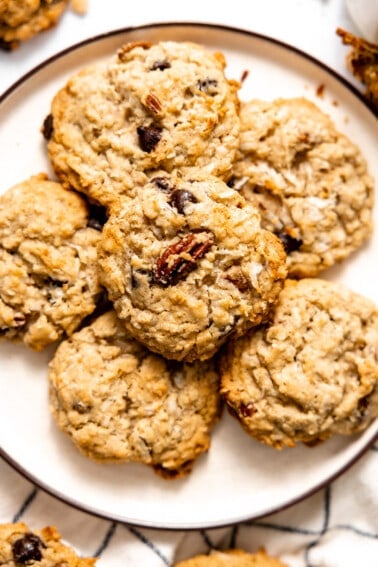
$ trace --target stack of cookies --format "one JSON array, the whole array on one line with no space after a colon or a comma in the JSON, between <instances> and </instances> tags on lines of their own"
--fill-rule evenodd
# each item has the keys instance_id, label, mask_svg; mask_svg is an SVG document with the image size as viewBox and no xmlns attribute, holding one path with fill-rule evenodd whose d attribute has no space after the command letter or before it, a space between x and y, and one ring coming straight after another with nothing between
<instances>
[{"instance_id":1,"label":"stack of cookies","mask_svg":"<svg viewBox=\"0 0 378 567\"><path fill-rule=\"evenodd\" d=\"M313 445L335 433L351 434L363 430L378 414L378 308L369 300L317 276L324 270L348 257L369 238L372 228L373 183L360 150L312 103L304 99L241 102L238 97L239 83L227 78L225 57L194 43L166 41L155 44L141 41L124 45L111 60L87 67L72 77L55 96L42 128L56 182L41 173L8 190L0 199L0 328L2 337L21 341L36 350L61 340L49 367L51 411L59 426L84 454L100 462L144 462L165 478L177 478L189 473L196 458L209 449L211 430L220 417L223 401L249 435L278 449L301 442Z\"/></svg>"}]
</instances>

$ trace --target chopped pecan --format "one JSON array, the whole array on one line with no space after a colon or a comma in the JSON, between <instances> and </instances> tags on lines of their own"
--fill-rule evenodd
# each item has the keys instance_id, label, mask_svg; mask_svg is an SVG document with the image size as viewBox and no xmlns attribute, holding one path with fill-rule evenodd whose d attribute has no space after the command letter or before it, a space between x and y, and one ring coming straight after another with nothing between
<instances>
[{"instance_id":1,"label":"chopped pecan","mask_svg":"<svg viewBox=\"0 0 378 567\"><path fill-rule=\"evenodd\" d=\"M162 105L160 101L157 96L152 93L149 93L146 98L144 102L144 105L154 114L158 114L160 113L162 109Z\"/></svg>"},{"instance_id":2,"label":"chopped pecan","mask_svg":"<svg viewBox=\"0 0 378 567\"><path fill-rule=\"evenodd\" d=\"M245 417L249 417L253 416L256 412L257 411L255 407L252 402L250 402L247 404L245 404L242 402L239 407L239 410L242 416Z\"/></svg>"},{"instance_id":3,"label":"chopped pecan","mask_svg":"<svg viewBox=\"0 0 378 567\"><path fill-rule=\"evenodd\" d=\"M190 233L177 242L168 247L157 260L152 271L152 276L153 282L163 287L175 285L181 280L185 278L190 272L196 268L196 262L206 254L214 242L214 235L210 232L204 231L197 233Z\"/></svg>"},{"instance_id":4,"label":"chopped pecan","mask_svg":"<svg viewBox=\"0 0 378 567\"><path fill-rule=\"evenodd\" d=\"M135 48L140 47L143 49L147 49L151 48L152 44L151 42L145 41L141 41L137 42L131 42L124 45L118 50L117 54L119 61L124 62L128 59L125 56L127 53Z\"/></svg>"},{"instance_id":5,"label":"chopped pecan","mask_svg":"<svg viewBox=\"0 0 378 567\"><path fill-rule=\"evenodd\" d=\"M241 291L245 291L251 287L249 282L242 272L240 266L232 266L227 272L225 278L237 287Z\"/></svg>"}]
</instances>

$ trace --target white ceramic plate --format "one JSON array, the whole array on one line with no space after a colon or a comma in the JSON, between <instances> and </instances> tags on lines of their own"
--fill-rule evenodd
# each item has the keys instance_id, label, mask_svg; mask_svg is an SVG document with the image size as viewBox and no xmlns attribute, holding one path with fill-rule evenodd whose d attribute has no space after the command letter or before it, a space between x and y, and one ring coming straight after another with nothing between
<instances>
[{"instance_id":1,"label":"white ceramic plate","mask_svg":"<svg viewBox=\"0 0 378 567\"><path fill-rule=\"evenodd\" d=\"M134 464L111 465L97 464L83 457L57 428L49 413L47 393L47 364L52 352L34 353L21 346L2 342L0 348L0 453L23 474L50 493L79 508L106 518L149 527L184 529L220 526L262 516L287 506L307 496L340 474L368 448L378 431L375 424L359 436L334 438L315 448L299 447L279 452L252 440L226 412L214 432L211 451L200 458L189 478L175 481L163 481L146 466ZM112 55L123 42L139 40L192 40L203 44L212 50L223 50L228 60L227 76L239 79L245 70L249 72L240 94L242 99L305 96L331 114L339 128L359 145L369 162L372 173L378 178L376 151L376 125L373 115L357 92L323 66L302 53L276 41L239 30L196 24L161 24L116 32L90 40L68 50L41 65L22 79L4 95L0 105L0 123L1 189L5 189L35 173L50 170L40 129L44 117L48 114L52 97L72 73L94 61ZM377 256L378 248L377 231L370 243L339 268L330 270L325 277L342 282L372 299L377 300Z\"/></svg>"}]
</instances>

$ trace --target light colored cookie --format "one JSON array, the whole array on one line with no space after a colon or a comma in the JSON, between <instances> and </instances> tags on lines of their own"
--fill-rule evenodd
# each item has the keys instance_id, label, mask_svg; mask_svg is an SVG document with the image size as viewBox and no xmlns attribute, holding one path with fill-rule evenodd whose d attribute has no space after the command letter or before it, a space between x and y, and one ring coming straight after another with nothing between
<instances>
[{"instance_id":1,"label":"light colored cookie","mask_svg":"<svg viewBox=\"0 0 378 567\"><path fill-rule=\"evenodd\" d=\"M243 104L241 108L241 129L240 146L234 170L232 186L241 190L244 197L260 209L263 226L278 235L285 245L288 256L289 275L303 277L315 276L323 270L346 258L368 238L372 230L373 182L367 171L366 163L358 148L345 136L337 131L331 119L312 103L302 98L294 99L280 99L270 102L255 100Z\"/></svg>"},{"instance_id":2,"label":"light colored cookie","mask_svg":"<svg viewBox=\"0 0 378 567\"><path fill-rule=\"evenodd\" d=\"M114 312L110 310L60 345L50 365L49 374L51 410L59 426L85 455L99 462L139 462L152 466L157 473L166 478L177 478L189 473L196 458L209 449L211 429L220 416L219 380L213 362L187 364L168 361L150 352L129 335L117 318Z\"/></svg>"},{"instance_id":3,"label":"light colored cookie","mask_svg":"<svg viewBox=\"0 0 378 567\"><path fill-rule=\"evenodd\" d=\"M74 550L61 542L61 537L55 527L47 526L40 530L30 530L28 526L21 522L16 523L0 524L0 565L3 567L18 567L25 565L32 567L94 567L96 560L95 558L80 558Z\"/></svg>"},{"instance_id":4,"label":"light colored cookie","mask_svg":"<svg viewBox=\"0 0 378 567\"><path fill-rule=\"evenodd\" d=\"M278 559L269 556L262 550L256 553L251 554L239 549L233 549L235 550L217 551L213 551L208 555L199 555L190 559L185 560L175 564L175 567L288 567Z\"/></svg>"},{"instance_id":5,"label":"light colored cookie","mask_svg":"<svg viewBox=\"0 0 378 567\"><path fill-rule=\"evenodd\" d=\"M244 198L218 178L205 176L199 171L192 171L192 176L182 177L165 173L153 178L139 192L135 199L126 201L118 212L111 216L104 227L99 248L100 275L118 314L131 334L152 350L168 358L191 361L211 357L231 334L241 335L250 327L258 324L266 318L281 289L286 274L285 255L279 239L269 232L260 228L260 218L256 210L245 202Z\"/></svg>"},{"instance_id":6,"label":"light colored cookie","mask_svg":"<svg viewBox=\"0 0 378 567\"><path fill-rule=\"evenodd\" d=\"M21 341L37 351L67 334L71 334L86 316L93 312L101 290L97 272L97 246L100 232L89 226L88 209L83 199L76 193L66 190L58 183L48 180L46 175L40 174L16 185L0 196L0 337Z\"/></svg>"},{"instance_id":7,"label":"light colored cookie","mask_svg":"<svg viewBox=\"0 0 378 567\"><path fill-rule=\"evenodd\" d=\"M371 301L335 283L314 279L305 279L297 281L287 280L275 308L270 324L229 344L222 355L221 364L221 392L235 415L248 433L260 441L277 448L294 445L298 442L313 443L327 438L333 434L350 434L364 430L378 414L378 310Z\"/></svg>"},{"instance_id":8,"label":"light colored cookie","mask_svg":"<svg viewBox=\"0 0 378 567\"><path fill-rule=\"evenodd\" d=\"M117 57L104 64L94 65L73 76L54 98L51 113L47 120L50 126L44 134L49 139L48 150L54 170L63 183L68 183L108 207L118 200L120 195L131 194L135 185L144 183L143 172L160 168L170 171L176 168L197 166L215 175L225 176L229 174L238 143L239 129L238 105L236 93L238 84L225 78L225 58L219 53L212 53L197 44L171 41L155 44L140 42L127 44L120 49Z\"/></svg>"},{"instance_id":9,"label":"light colored cookie","mask_svg":"<svg viewBox=\"0 0 378 567\"><path fill-rule=\"evenodd\" d=\"M2 48L10 50L18 46L19 42L27 40L39 33L50 28L56 24L68 5L68 0L0 0L0 43Z\"/></svg>"}]
</instances>

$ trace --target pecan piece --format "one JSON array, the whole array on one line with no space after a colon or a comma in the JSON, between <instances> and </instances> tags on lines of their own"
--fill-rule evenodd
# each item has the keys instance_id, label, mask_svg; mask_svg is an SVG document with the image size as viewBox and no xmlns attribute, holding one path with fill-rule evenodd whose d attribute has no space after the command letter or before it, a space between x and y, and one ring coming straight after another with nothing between
<instances>
[{"instance_id":1,"label":"pecan piece","mask_svg":"<svg viewBox=\"0 0 378 567\"><path fill-rule=\"evenodd\" d=\"M130 51L137 47L141 47L143 49L147 49L151 48L152 44L151 42L145 41L139 41L135 42L131 42L124 45L118 50L117 55L120 62L124 62L127 61L127 57L124 56Z\"/></svg>"},{"instance_id":2,"label":"pecan piece","mask_svg":"<svg viewBox=\"0 0 378 567\"><path fill-rule=\"evenodd\" d=\"M144 102L144 105L154 114L158 114L160 113L162 109L162 105L160 101L157 96L152 93L149 93L146 98Z\"/></svg>"},{"instance_id":3,"label":"pecan piece","mask_svg":"<svg viewBox=\"0 0 378 567\"><path fill-rule=\"evenodd\" d=\"M232 266L226 273L225 278L233 284L242 292L247 290L251 287L250 283L244 275L240 267L241 266Z\"/></svg>"},{"instance_id":4,"label":"pecan piece","mask_svg":"<svg viewBox=\"0 0 378 567\"><path fill-rule=\"evenodd\" d=\"M210 232L205 231L198 233L190 233L177 242L168 247L157 260L152 271L152 276L153 282L163 287L177 284L180 280L185 279L188 274L196 268L196 262L206 254L214 242L214 235Z\"/></svg>"}]
</instances>

